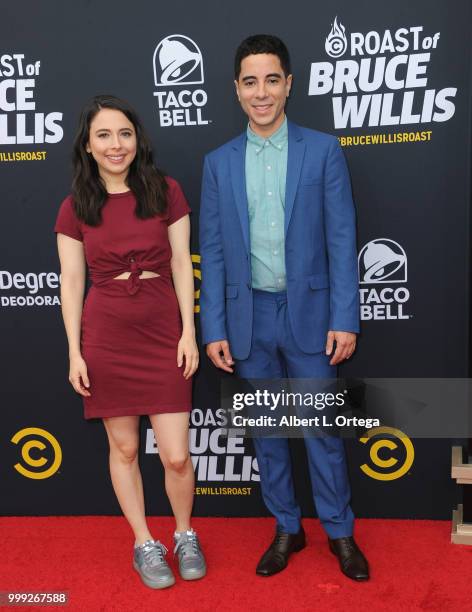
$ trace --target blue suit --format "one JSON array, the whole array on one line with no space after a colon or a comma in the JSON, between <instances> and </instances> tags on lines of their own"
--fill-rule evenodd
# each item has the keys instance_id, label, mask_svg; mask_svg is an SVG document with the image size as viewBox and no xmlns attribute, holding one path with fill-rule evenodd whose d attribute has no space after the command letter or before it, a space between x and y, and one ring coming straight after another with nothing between
<instances>
[{"instance_id":1,"label":"blue suit","mask_svg":"<svg viewBox=\"0 0 472 612\"><path fill-rule=\"evenodd\" d=\"M245 174L246 132L206 156L203 176L200 227L200 240L202 279L200 302L203 344L227 339L240 376L247 378L308 377L335 377L335 371L324 354L328 330L359 332L359 308L355 227L355 215L348 170L337 138L288 122L288 152L285 209L285 261L287 285L285 294L271 294L252 290L248 208ZM332 437L305 439L318 514L330 538L351 535L353 518L349 505L349 490L342 441ZM281 529L291 534L299 530L300 511L294 497L287 439L255 439L264 499ZM272 333L273 354L264 341Z\"/></svg>"}]
</instances>

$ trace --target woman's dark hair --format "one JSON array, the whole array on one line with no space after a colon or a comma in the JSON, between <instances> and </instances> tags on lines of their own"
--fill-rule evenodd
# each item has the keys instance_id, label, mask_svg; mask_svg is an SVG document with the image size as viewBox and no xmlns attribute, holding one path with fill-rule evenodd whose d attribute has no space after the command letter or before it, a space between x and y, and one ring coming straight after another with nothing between
<instances>
[{"instance_id":1,"label":"woman's dark hair","mask_svg":"<svg viewBox=\"0 0 472 612\"><path fill-rule=\"evenodd\" d=\"M247 37L239 46L236 51L234 65L235 79L238 81L241 69L241 63L244 58L250 55L257 54L274 54L279 58L281 66L286 77L291 74L290 59L288 49L281 39L273 35L260 34Z\"/></svg>"},{"instance_id":2,"label":"woman's dark hair","mask_svg":"<svg viewBox=\"0 0 472 612\"><path fill-rule=\"evenodd\" d=\"M112 109L122 112L133 125L136 133L137 148L135 157L129 168L126 183L136 198L136 206L135 213L138 218L145 219L165 212L167 208L166 194L168 187L163 173L154 166L153 157L151 146L140 121L136 113L126 101L110 95L98 95L93 98L85 105L80 116L78 128L73 147L73 170L72 195L76 214L79 219L89 225L96 226L101 223L101 210L107 198L107 193L104 183L99 174L98 166L92 155L86 152L86 147L89 140L91 122L101 109Z\"/></svg>"}]
</instances>

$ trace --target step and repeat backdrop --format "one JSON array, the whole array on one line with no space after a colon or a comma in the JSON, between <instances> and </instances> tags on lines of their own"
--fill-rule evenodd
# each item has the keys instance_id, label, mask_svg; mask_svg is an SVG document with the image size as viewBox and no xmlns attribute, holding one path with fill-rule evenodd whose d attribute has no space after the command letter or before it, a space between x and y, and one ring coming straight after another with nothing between
<instances>
[{"instance_id":1,"label":"step and repeat backdrop","mask_svg":"<svg viewBox=\"0 0 472 612\"><path fill-rule=\"evenodd\" d=\"M287 111L291 121L337 135L348 160L357 210L362 332L355 357L343 369L343 375L355 377L466 377L469 370L470 180L471 8L468 0L376 3L341 0L333 4L298 0L227 3L204 0L194 3L102 2L44 3L20 0L3 7L0 43L0 159L2 216L0 227L0 310L2 379L0 444L1 514L119 514L108 474L107 441L101 422L84 422L81 402L68 383L67 346L60 313L60 277L53 227L59 204L70 191L71 147L79 112L86 99L101 92L124 97L136 107L152 139L158 165L181 183L192 208L192 241L198 326L200 270L198 217L203 155L244 130L247 124L234 94L233 57L238 43L248 35L262 32L280 35L292 54L294 84ZM459 495L450 477L450 440L416 438L406 445L398 430L389 427L346 441L355 513L361 517L449 518ZM266 514L261 500L258 467L251 442L242 435L226 438L226 422L219 401L220 376L204 358L194 384L194 405L190 443L196 476L196 515L256 516ZM163 475L149 423L143 418L141 457L149 513L166 514L171 511L163 490ZM302 442L296 440L293 450L297 489L306 516L314 515Z\"/></svg>"}]
</instances>

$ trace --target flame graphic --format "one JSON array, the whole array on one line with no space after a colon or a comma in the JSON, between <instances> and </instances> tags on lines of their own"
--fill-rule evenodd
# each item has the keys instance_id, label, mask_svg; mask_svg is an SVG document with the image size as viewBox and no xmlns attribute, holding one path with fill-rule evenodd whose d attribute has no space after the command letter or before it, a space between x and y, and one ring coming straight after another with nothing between
<instances>
[{"instance_id":1,"label":"flame graphic","mask_svg":"<svg viewBox=\"0 0 472 612\"><path fill-rule=\"evenodd\" d=\"M344 54L347 48L347 39L345 33L345 28L340 21L338 23L336 15L331 30L326 39L325 44L325 49L327 53L330 57L337 58Z\"/></svg>"}]
</instances>

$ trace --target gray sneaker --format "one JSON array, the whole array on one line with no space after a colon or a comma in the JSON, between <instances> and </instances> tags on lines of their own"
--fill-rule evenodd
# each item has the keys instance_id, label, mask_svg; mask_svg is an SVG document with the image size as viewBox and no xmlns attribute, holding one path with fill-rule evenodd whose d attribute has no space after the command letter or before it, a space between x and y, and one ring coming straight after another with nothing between
<instances>
[{"instance_id":1,"label":"gray sneaker","mask_svg":"<svg viewBox=\"0 0 472 612\"><path fill-rule=\"evenodd\" d=\"M196 532L191 529L177 536L173 535L175 544L174 553L178 555L179 563L179 572L183 580L195 580L204 577L206 573L206 566L205 559L200 546Z\"/></svg>"},{"instance_id":2,"label":"gray sneaker","mask_svg":"<svg viewBox=\"0 0 472 612\"><path fill-rule=\"evenodd\" d=\"M134 548L133 568L139 573L142 580L146 586L155 589L159 589L169 587L175 583L175 579L171 569L165 560L165 556L168 551L166 547L158 541L148 540L143 544Z\"/></svg>"}]
</instances>

